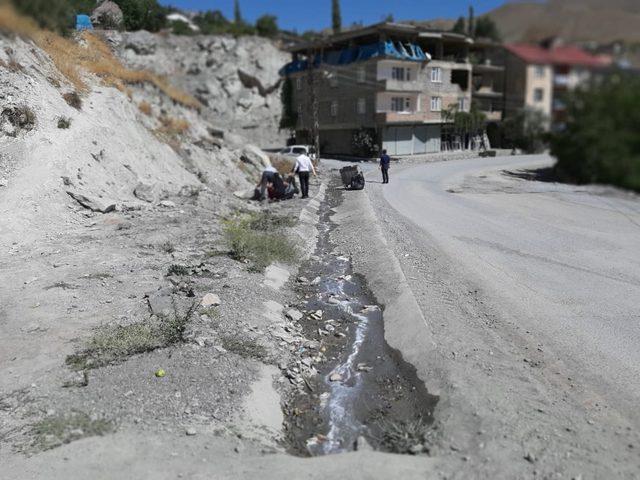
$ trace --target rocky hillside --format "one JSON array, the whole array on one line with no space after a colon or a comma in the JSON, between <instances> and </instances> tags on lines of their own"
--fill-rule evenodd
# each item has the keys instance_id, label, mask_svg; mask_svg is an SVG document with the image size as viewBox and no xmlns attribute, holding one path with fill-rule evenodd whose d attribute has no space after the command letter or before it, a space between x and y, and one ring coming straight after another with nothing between
<instances>
[{"instance_id":1,"label":"rocky hillside","mask_svg":"<svg viewBox=\"0 0 640 480\"><path fill-rule=\"evenodd\" d=\"M172 82L198 99L203 106L202 114L214 126L249 138L261 147L277 147L284 144L286 133L280 132L278 127L281 113L279 69L288 61L288 55L270 41L260 37L226 37L157 35L142 31L122 34L114 33L108 37L117 49L120 57L130 67L150 70L170 78Z\"/></svg>"},{"instance_id":2,"label":"rocky hillside","mask_svg":"<svg viewBox=\"0 0 640 480\"><path fill-rule=\"evenodd\" d=\"M594 41L601 43L608 43L616 41L624 41L628 43L640 43L640 2L633 0L613 0L605 2L597 0L550 0L546 2L517 2L509 3L492 11L488 14L497 23L505 41L535 41L554 36L559 36L569 41L579 42Z\"/></svg>"}]
</instances>

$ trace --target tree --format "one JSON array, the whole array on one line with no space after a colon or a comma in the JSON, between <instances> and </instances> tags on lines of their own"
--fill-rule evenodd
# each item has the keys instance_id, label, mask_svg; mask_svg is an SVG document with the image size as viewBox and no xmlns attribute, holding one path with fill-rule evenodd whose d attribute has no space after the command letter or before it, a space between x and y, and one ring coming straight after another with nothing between
<instances>
[{"instance_id":1,"label":"tree","mask_svg":"<svg viewBox=\"0 0 640 480\"><path fill-rule=\"evenodd\" d=\"M122 10L124 18L124 23L126 30L134 31L137 30L145 30L153 32L157 32L166 26L166 19L167 9L159 4L157 0L113 0Z\"/></svg>"},{"instance_id":2,"label":"tree","mask_svg":"<svg viewBox=\"0 0 640 480\"><path fill-rule=\"evenodd\" d=\"M501 36L498 28L495 22L491 18L487 16L479 17L476 22L475 29L475 38L487 38L493 40L497 42L501 41Z\"/></svg>"},{"instance_id":3,"label":"tree","mask_svg":"<svg viewBox=\"0 0 640 480\"><path fill-rule=\"evenodd\" d=\"M339 0L332 0L332 27L334 33L340 33L342 26L342 20L341 15L340 4Z\"/></svg>"},{"instance_id":4,"label":"tree","mask_svg":"<svg viewBox=\"0 0 640 480\"><path fill-rule=\"evenodd\" d=\"M545 147L546 130L548 123L548 119L545 114L538 110L530 109L523 109L504 120L502 126L505 143L515 149L520 149L527 153L539 153L543 151Z\"/></svg>"},{"instance_id":5,"label":"tree","mask_svg":"<svg viewBox=\"0 0 640 480\"><path fill-rule=\"evenodd\" d=\"M95 7L95 2L92 0L12 0L13 5L19 13L33 18L41 27L61 33L67 33L74 27L76 14L90 14Z\"/></svg>"},{"instance_id":6,"label":"tree","mask_svg":"<svg viewBox=\"0 0 640 480\"><path fill-rule=\"evenodd\" d=\"M567 104L565 128L551 136L551 153L558 158L555 171L560 179L580 183L599 183L612 184L640 192L640 140L637 127L640 123L640 80L637 76L615 73L605 80L577 92L568 100Z\"/></svg>"},{"instance_id":7,"label":"tree","mask_svg":"<svg viewBox=\"0 0 640 480\"><path fill-rule=\"evenodd\" d=\"M214 11L206 11L195 16L193 20L195 24L199 27L202 34L209 35L228 33L230 30L230 23L218 9Z\"/></svg>"},{"instance_id":8,"label":"tree","mask_svg":"<svg viewBox=\"0 0 640 480\"><path fill-rule=\"evenodd\" d=\"M293 100L293 82L288 76L284 81L282 85L280 97L282 106L282 111L279 128L282 129L295 130L297 125L298 117L297 111L294 109Z\"/></svg>"},{"instance_id":9,"label":"tree","mask_svg":"<svg viewBox=\"0 0 640 480\"><path fill-rule=\"evenodd\" d=\"M234 0L234 22L236 25L240 25L244 23L242 16L240 7L239 0Z\"/></svg>"},{"instance_id":10,"label":"tree","mask_svg":"<svg viewBox=\"0 0 640 480\"><path fill-rule=\"evenodd\" d=\"M277 23L277 19L275 16L266 14L257 19L256 24L256 28L258 35L265 37L273 37L277 35L279 31Z\"/></svg>"},{"instance_id":11,"label":"tree","mask_svg":"<svg viewBox=\"0 0 640 480\"><path fill-rule=\"evenodd\" d=\"M451 31L455 33L464 35L467 33L466 22L465 18L462 16L460 16L452 28Z\"/></svg>"},{"instance_id":12,"label":"tree","mask_svg":"<svg viewBox=\"0 0 640 480\"><path fill-rule=\"evenodd\" d=\"M467 33L469 37L474 37L475 33L475 23L474 10L473 6L469 6L469 14L467 29Z\"/></svg>"},{"instance_id":13,"label":"tree","mask_svg":"<svg viewBox=\"0 0 640 480\"><path fill-rule=\"evenodd\" d=\"M477 108L476 104L472 103L469 112L461 111L458 104L453 104L443 111L442 117L445 122L452 123L455 134L462 136L466 141L470 141L472 136L473 137L483 134L487 118L485 114Z\"/></svg>"}]
</instances>

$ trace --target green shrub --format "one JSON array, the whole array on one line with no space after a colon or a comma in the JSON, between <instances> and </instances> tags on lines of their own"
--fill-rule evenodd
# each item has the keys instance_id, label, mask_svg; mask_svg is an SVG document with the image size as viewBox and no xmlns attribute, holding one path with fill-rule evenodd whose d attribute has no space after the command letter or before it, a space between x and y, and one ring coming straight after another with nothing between
<instances>
[{"instance_id":1,"label":"green shrub","mask_svg":"<svg viewBox=\"0 0 640 480\"><path fill-rule=\"evenodd\" d=\"M279 28L278 30L277 19L275 16L266 14L262 16L257 19L255 27L258 35L265 37L274 37L278 34Z\"/></svg>"},{"instance_id":2,"label":"green shrub","mask_svg":"<svg viewBox=\"0 0 640 480\"><path fill-rule=\"evenodd\" d=\"M548 119L543 113L536 110L531 110L523 109L518 112L504 121L502 127L505 145L511 148L515 148L520 149L526 153L541 153L544 149L547 136L547 132Z\"/></svg>"},{"instance_id":3,"label":"green shrub","mask_svg":"<svg viewBox=\"0 0 640 480\"><path fill-rule=\"evenodd\" d=\"M58 120L57 127L60 129L69 129L71 125L72 121L70 118L66 117L60 117Z\"/></svg>"},{"instance_id":4,"label":"green shrub","mask_svg":"<svg viewBox=\"0 0 640 480\"><path fill-rule=\"evenodd\" d=\"M114 0L120 7L123 13L124 23L126 30L134 31L139 30L146 30L152 32L157 32L166 26L166 17L168 9L159 4L157 0Z\"/></svg>"},{"instance_id":5,"label":"green shrub","mask_svg":"<svg viewBox=\"0 0 640 480\"><path fill-rule=\"evenodd\" d=\"M298 255L296 247L281 230L282 225L273 224L271 228L264 228L270 222L254 215L246 215L226 222L224 233L231 256L237 260L250 262L252 270L261 271L273 262L279 261L287 263L291 263L297 259Z\"/></svg>"},{"instance_id":6,"label":"green shrub","mask_svg":"<svg viewBox=\"0 0 640 480\"><path fill-rule=\"evenodd\" d=\"M606 80L591 86L591 88L576 92L568 102L566 127L551 137L551 153L558 158L555 171L559 179L579 183L605 183L640 191L640 135L637 130L640 123L640 79L635 76L616 74Z\"/></svg>"}]
</instances>

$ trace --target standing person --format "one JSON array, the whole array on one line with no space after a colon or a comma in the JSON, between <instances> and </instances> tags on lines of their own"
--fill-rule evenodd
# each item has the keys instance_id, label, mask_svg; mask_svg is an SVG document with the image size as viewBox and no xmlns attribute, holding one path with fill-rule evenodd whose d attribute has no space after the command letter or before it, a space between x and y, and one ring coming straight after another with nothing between
<instances>
[{"instance_id":1,"label":"standing person","mask_svg":"<svg viewBox=\"0 0 640 480\"><path fill-rule=\"evenodd\" d=\"M300 154L296 159L294 167L292 171L298 174L300 182L300 186L303 199L308 198L309 182L309 178L311 171L315 177L317 176L315 168L310 158L304 154Z\"/></svg>"},{"instance_id":2,"label":"standing person","mask_svg":"<svg viewBox=\"0 0 640 480\"><path fill-rule=\"evenodd\" d=\"M380 167L382 174L383 182L381 183L385 184L389 184L389 179L388 172L390 165L390 158L387 154L387 150L382 150L382 154L380 160Z\"/></svg>"}]
</instances>

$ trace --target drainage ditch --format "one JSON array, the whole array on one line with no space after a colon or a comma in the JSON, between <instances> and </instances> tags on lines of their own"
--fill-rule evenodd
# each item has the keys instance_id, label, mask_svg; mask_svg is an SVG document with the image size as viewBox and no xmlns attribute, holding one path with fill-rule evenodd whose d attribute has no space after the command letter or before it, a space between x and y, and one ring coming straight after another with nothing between
<instances>
[{"instance_id":1,"label":"drainage ditch","mask_svg":"<svg viewBox=\"0 0 640 480\"><path fill-rule=\"evenodd\" d=\"M298 290L304 300L298 305L305 317L299 322L305 337L310 340L298 350L298 372L308 372L297 379L300 388L293 391L284 402L285 424L287 447L291 453L304 456L334 454L369 447L378 450L400 453L420 454L428 451L428 438L434 408L438 398L429 394L413 366L404 360L399 352L391 348L384 339L384 313L367 287L365 279L353 273L349 259L335 254L330 239L330 232L335 226L331 221L332 208L339 204L342 194L362 194L358 192L343 192L334 188L329 190L328 197L321 207L320 235L315 254L301 269Z\"/></svg>"}]
</instances>

